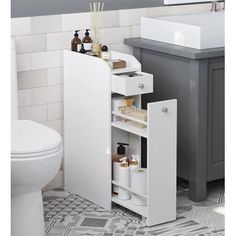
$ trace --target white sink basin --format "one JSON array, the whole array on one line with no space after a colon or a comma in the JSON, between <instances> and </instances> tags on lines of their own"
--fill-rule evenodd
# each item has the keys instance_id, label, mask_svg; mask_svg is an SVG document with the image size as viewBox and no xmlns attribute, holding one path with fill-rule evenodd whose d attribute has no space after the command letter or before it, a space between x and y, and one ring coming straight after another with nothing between
<instances>
[{"instance_id":1,"label":"white sink basin","mask_svg":"<svg viewBox=\"0 0 236 236\"><path fill-rule=\"evenodd\" d=\"M201 49L220 47L224 47L224 12L216 12L212 13L207 13L186 15L182 15L162 17L141 17L141 36L142 38L154 40L173 44L192 48Z\"/></svg>"}]
</instances>

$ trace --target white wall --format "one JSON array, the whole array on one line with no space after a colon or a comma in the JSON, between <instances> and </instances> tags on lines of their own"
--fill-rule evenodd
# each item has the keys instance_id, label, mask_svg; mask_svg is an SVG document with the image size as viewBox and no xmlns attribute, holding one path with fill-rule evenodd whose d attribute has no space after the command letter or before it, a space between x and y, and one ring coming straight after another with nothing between
<instances>
[{"instance_id":1,"label":"white wall","mask_svg":"<svg viewBox=\"0 0 236 236\"><path fill-rule=\"evenodd\" d=\"M81 29L80 38L82 39L85 29L90 27L90 13L78 13L76 14L70 14L20 18L15 18L11 19L12 31L12 35L16 40L18 72L19 113L21 119L28 119L36 121L46 125L56 130L63 136L63 49L70 49L70 43L75 29ZM121 51L132 54L132 48L123 44L123 39L130 37L138 37L140 34L140 16L158 16L202 12L208 12L210 9L210 4L199 4L197 5L173 6L165 7L147 8L123 10L111 11L104 12L102 19L102 26L99 32L101 44L107 44L110 49ZM61 183L57 183L56 186L61 185Z\"/></svg>"}]
</instances>

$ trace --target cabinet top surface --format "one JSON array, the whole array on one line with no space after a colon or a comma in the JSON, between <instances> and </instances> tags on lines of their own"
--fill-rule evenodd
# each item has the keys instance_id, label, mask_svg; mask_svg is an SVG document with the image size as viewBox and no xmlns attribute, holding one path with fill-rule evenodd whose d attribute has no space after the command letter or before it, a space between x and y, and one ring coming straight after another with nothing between
<instances>
[{"instance_id":1,"label":"cabinet top surface","mask_svg":"<svg viewBox=\"0 0 236 236\"><path fill-rule=\"evenodd\" d=\"M145 39L138 37L136 38L130 38L124 39L124 43L128 45L133 47L145 49L171 55L176 56L182 57L190 59L196 59L194 60L200 59L217 57L221 57L224 56L224 47L215 48L203 49L197 49L185 47L167 43L165 43L157 41Z\"/></svg>"}]
</instances>

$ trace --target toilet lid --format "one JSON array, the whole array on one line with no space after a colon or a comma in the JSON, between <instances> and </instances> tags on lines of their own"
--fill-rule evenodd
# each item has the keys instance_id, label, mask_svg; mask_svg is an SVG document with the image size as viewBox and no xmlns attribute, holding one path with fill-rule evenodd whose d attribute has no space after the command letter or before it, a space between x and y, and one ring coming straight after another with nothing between
<instances>
[{"instance_id":1,"label":"toilet lid","mask_svg":"<svg viewBox=\"0 0 236 236\"><path fill-rule=\"evenodd\" d=\"M61 145L61 137L57 132L50 128L35 122L27 120L16 120L18 121L13 121L11 125L11 153L14 154L25 154L42 152L49 151L56 148L60 145Z\"/></svg>"}]
</instances>

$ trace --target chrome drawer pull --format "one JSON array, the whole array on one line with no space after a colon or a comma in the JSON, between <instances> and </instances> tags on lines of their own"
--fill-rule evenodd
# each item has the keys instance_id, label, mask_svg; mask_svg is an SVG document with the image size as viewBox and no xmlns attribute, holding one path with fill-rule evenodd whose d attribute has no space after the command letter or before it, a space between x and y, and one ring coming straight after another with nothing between
<instances>
[{"instance_id":1,"label":"chrome drawer pull","mask_svg":"<svg viewBox=\"0 0 236 236\"><path fill-rule=\"evenodd\" d=\"M138 87L141 89L145 88L144 87L144 85L145 84L142 83L138 84Z\"/></svg>"},{"instance_id":2,"label":"chrome drawer pull","mask_svg":"<svg viewBox=\"0 0 236 236\"><path fill-rule=\"evenodd\" d=\"M162 112L167 113L168 112L168 108L167 107L163 107L161 110Z\"/></svg>"}]
</instances>

